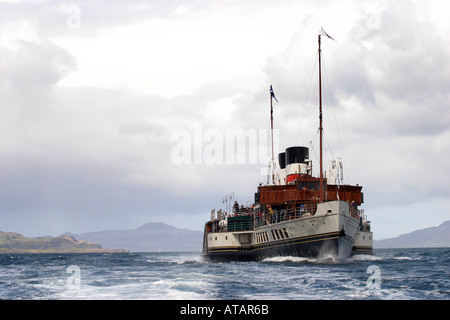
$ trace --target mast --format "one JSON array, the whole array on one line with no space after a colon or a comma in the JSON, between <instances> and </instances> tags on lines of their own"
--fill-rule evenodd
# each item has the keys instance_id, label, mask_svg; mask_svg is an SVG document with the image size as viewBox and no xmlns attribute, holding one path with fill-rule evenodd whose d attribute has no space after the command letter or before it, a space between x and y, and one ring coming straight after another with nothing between
<instances>
[{"instance_id":1,"label":"mast","mask_svg":"<svg viewBox=\"0 0 450 320\"><path fill-rule=\"evenodd\" d=\"M323 173L322 152L322 133L323 129L322 124L322 98L321 77L321 36L319 33L318 38L318 42L319 64L319 127L320 149L320 188L319 186L320 194L320 201L323 201Z\"/></svg>"},{"instance_id":2,"label":"mast","mask_svg":"<svg viewBox=\"0 0 450 320\"><path fill-rule=\"evenodd\" d=\"M278 102L273 91L272 85L270 85L270 108L271 128L271 147L272 157L270 166L271 170L270 175L271 175L272 183L274 183L274 167L273 169L274 163L274 155L273 136L273 99L274 97L278 104Z\"/></svg>"},{"instance_id":3,"label":"mast","mask_svg":"<svg viewBox=\"0 0 450 320\"><path fill-rule=\"evenodd\" d=\"M273 137L273 106L272 99L273 101L273 96L272 85L270 88L270 109L271 127L271 144L272 164L273 166L274 156Z\"/></svg>"}]
</instances>

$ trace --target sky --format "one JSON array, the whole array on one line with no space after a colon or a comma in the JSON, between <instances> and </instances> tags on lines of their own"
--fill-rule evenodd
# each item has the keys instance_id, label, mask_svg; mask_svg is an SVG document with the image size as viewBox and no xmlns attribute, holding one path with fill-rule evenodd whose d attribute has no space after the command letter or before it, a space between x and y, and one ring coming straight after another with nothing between
<instances>
[{"instance_id":1,"label":"sky","mask_svg":"<svg viewBox=\"0 0 450 320\"><path fill-rule=\"evenodd\" d=\"M259 183L263 183L270 156L270 84L279 103L274 102L275 153L295 145L309 147L314 174L318 176L318 94L317 37L322 27L334 40L322 37L325 170L331 158L342 157L344 162L344 183L363 185L364 203L361 207L371 222L375 240L393 237L418 229L438 225L450 218L450 40L449 3L445 1L375 1L371 0L315 1L234 1L197 0L189 1L0 1L0 230L21 233L27 236L59 235L65 232L81 233L111 229L133 229L149 222L163 222L181 228L202 231L212 209L225 209L230 195L241 204L251 203Z\"/></svg>"}]
</instances>

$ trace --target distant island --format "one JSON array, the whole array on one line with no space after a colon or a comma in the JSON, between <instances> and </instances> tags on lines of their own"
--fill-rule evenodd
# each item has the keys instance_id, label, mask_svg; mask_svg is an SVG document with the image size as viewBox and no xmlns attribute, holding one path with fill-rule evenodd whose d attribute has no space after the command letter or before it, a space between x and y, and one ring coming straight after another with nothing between
<instances>
[{"instance_id":1,"label":"distant island","mask_svg":"<svg viewBox=\"0 0 450 320\"><path fill-rule=\"evenodd\" d=\"M97 243L105 248L125 248L130 251L135 252L202 252L203 232L190 230L182 228L178 228L159 222L151 222L143 225L135 229L123 230L109 230L85 233L81 234L66 233L63 235L68 235L77 239Z\"/></svg>"},{"instance_id":2,"label":"distant island","mask_svg":"<svg viewBox=\"0 0 450 320\"><path fill-rule=\"evenodd\" d=\"M93 253L126 252L126 250L120 249L119 250L105 249L100 245L84 241L78 241L73 237L66 235L56 237L44 236L46 237L30 238L26 237L21 234L12 232L6 232L0 231L0 254L9 253L7 254L14 253Z\"/></svg>"},{"instance_id":3,"label":"distant island","mask_svg":"<svg viewBox=\"0 0 450 320\"><path fill-rule=\"evenodd\" d=\"M399 236L394 238L390 238L381 240L374 240L374 248L414 248L437 247L450 247L450 220L444 222L440 225L435 227L430 227L418 230L405 234Z\"/></svg>"}]
</instances>

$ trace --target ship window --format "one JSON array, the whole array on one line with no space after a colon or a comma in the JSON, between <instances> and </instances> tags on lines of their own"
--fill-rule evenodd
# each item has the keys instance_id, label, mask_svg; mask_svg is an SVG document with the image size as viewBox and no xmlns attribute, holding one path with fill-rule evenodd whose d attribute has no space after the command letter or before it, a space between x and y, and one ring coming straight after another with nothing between
<instances>
[{"instance_id":1,"label":"ship window","mask_svg":"<svg viewBox=\"0 0 450 320\"><path fill-rule=\"evenodd\" d=\"M272 236L273 239L276 240L276 238L274 230L271 230Z\"/></svg>"},{"instance_id":2,"label":"ship window","mask_svg":"<svg viewBox=\"0 0 450 320\"><path fill-rule=\"evenodd\" d=\"M301 189L306 188L306 182L304 181L300 181L298 184L298 190L303 190Z\"/></svg>"},{"instance_id":3,"label":"ship window","mask_svg":"<svg viewBox=\"0 0 450 320\"><path fill-rule=\"evenodd\" d=\"M225 240L227 240L227 236L225 236Z\"/></svg>"},{"instance_id":4,"label":"ship window","mask_svg":"<svg viewBox=\"0 0 450 320\"><path fill-rule=\"evenodd\" d=\"M215 240L217 240L217 236L216 235Z\"/></svg>"},{"instance_id":5,"label":"ship window","mask_svg":"<svg viewBox=\"0 0 450 320\"><path fill-rule=\"evenodd\" d=\"M289 235L286 228L283 228L283 231L286 238L289 238Z\"/></svg>"},{"instance_id":6,"label":"ship window","mask_svg":"<svg viewBox=\"0 0 450 320\"><path fill-rule=\"evenodd\" d=\"M280 234L280 238L282 239L286 238L284 236L284 233L280 230L278 230L279 234Z\"/></svg>"}]
</instances>

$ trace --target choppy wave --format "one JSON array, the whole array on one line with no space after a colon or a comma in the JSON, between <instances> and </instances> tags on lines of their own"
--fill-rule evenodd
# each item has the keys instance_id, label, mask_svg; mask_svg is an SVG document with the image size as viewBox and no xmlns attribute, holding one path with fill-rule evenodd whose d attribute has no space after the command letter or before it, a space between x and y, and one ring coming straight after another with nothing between
<instances>
[{"instance_id":1,"label":"choppy wave","mask_svg":"<svg viewBox=\"0 0 450 320\"><path fill-rule=\"evenodd\" d=\"M0 299L167 299L171 300L224 299L450 299L450 272L448 265L450 258L450 249L431 250L423 249L378 249L375 255L356 255L344 261L334 261L332 257L311 258L293 257L279 257L267 258L260 262L246 262L212 263L203 260L200 253L161 253L34 255L0 255ZM69 270L79 270L79 282L73 281L76 274ZM69 265L79 267L70 269Z\"/></svg>"}]
</instances>

